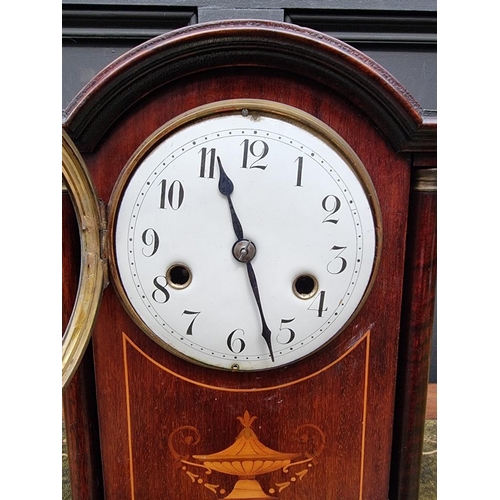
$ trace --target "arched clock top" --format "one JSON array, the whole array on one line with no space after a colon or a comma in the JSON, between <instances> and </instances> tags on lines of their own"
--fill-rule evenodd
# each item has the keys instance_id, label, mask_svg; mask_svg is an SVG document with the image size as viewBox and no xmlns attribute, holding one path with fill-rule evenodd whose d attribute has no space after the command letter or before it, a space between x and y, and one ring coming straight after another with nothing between
<instances>
[{"instance_id":1,"label":"arched clock top","mask_svg":"<svg viewBox=\"0 0 500 500\"><path fill-rule=\"evenodd\" d=\"M396 79L372 59L344 42L316 31L291 24L269 21L245 20L231 20L189 26L152 39L127 52L105 68L83 88L63 112L63 125L81 152L91 151L114 121L131 106L159 87L192 74L211 70L242 66L279 70L320 83L343 96L365 112L381 130L396 151L401 152L436 151L436 116L434 112L425 111Z\"/></svg>"}]
</instances>

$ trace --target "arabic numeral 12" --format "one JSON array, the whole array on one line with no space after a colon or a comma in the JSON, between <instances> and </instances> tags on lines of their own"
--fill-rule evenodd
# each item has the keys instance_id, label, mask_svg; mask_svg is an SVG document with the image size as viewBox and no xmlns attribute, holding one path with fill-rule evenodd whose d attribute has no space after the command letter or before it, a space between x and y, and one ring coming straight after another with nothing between
<instances>
[{"instance_id":1,"label":"arabic numeral 12","mask_svg":"<svg viewBox=\"0 0 500 500\"><path fill-rule=\"evenodd\" d=\"M256 168L264 170L267 168L267 164L256 164L265 157L266 157L269 151L269 147L267 143L261 140L257 140L251 143L250 143L249 139L246 139L240 144L244 147L243 156L242 168ZM249 166L248 164L249 158L249 154L256 158Z\"/></svg>"}]
</instances>

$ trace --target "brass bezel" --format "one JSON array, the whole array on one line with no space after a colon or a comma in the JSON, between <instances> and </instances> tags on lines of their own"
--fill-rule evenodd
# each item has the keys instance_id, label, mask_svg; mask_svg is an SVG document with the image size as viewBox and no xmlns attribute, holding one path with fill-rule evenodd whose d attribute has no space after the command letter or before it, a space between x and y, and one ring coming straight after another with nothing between
<instances>
[{"instance_id":1,"label":"brass bezel","mask_svg":"<svg viewBox=\"0 0 500 500\"><path fill-rule=\"evenodd\" d=\"M110 198L108 226L109 247L109 265L110 275L123 307L141 330L163 348L181 358L196 364L219 370L227 370L202 363L179 352L157 336L142 320L129 301L121 281L116 261L114 238L116 220L122 196L130 178L145 156L170 134L191 123L212 117L237 113L241 113L245 116L252 115L257 118L264 115L277 117L306 129L333 147L351 168L363 187L372 209L376 235L374 262L370 279L362 299L349 319L343 326L330 340L337 337L351 322L363 306L372 288L379 267L382 242L382 220L380 206L375 188L366 169L358 156L345 140L329 126L307 112L291 106L273 101L249 98L224 100L202 105L179 115L166 123L150 135L138 148L126 163L114 187Z\"/></svg>"},{"instance_id":2,"label":"brass bezel","mask_svg":"<svg viewBox=\"0 0 500 500\"><path fill-rule=\"evenodd\" d=\"M63 128L62 135L62 172L63 182L72 199L79 228L81 251L81 258L79 282L76 299L71 316L62 339L62 390L66 388L77 369L83 356L91 335L104 286L105 276L105 262L100 257L100 219L99 204L95 190L83 159L69 136Z\"/></svg>"}]
</instances>

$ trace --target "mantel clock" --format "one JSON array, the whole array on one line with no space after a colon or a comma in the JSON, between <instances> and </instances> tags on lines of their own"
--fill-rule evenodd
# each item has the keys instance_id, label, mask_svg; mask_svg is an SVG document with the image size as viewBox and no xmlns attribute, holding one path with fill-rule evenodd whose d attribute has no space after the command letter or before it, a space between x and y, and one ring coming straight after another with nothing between
<instances>
[{"instance_id":1,"label":"mantel clock","mask_svg":"<svg viewBox=\"0 0 500 500\"><path fill-rule=\"evenodd\" d=\"M63 340L63 393L74 498L149 500L260 499L362 500L417 498L413 475L418 474L429 349L417 350L416 344L429 343L435 244L435 123L392 76L363 54L337 40L298 26L259 21L228 21L187 27L153 39L124 55L98 74L66 108L63 124L63 178L70 197L64 208L65 302L65 334Z\"/></svg>"}]
</instances>

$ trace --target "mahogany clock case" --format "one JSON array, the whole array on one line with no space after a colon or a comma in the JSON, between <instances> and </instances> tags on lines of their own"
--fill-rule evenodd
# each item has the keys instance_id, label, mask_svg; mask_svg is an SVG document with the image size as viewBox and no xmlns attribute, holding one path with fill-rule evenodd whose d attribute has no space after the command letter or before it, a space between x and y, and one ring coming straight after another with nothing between
<instances>
[{"instance_id":1,"label":"mahogany clock case","mask_svg":"<svg viewBox=\"0 0 500 500\"><path fill-rule=\"evenodd\" d=\"M106 205L126 163L145 139L168 121L199 106L228 99L263 99L292 106L316 117L339 134L360 158L372 181L380 203L383 238L378 271L370 293L357 315L333 341L312 355L289 366L257 373L233 373L199 367L168 352L143 333L125 310L113 285L104 290L91 342L78 370L63 394L70 461L73 498L160 499L250 498L249 490L258 498L329 500L417 498L414 471L419 466L425 395L432 320L435 238L435 194L432 189L412 189L415 180L434 170L436 124L391 76L367 57L345 44L311 30L274 22L232 21L193 26L157 38L134 49L98 74L66 109L63 127L82 155L99 198ZM259 474L226 472L195 458L228 450L236 438L259 443L278 453L294 455L290 466ZM64 205L64 277L64 325L77 290L80 250L71 203ZM108 258L110 237L103 228L102 259ZM414 345L424 346L416 355Z\"/></svg>"}]
</instances>

